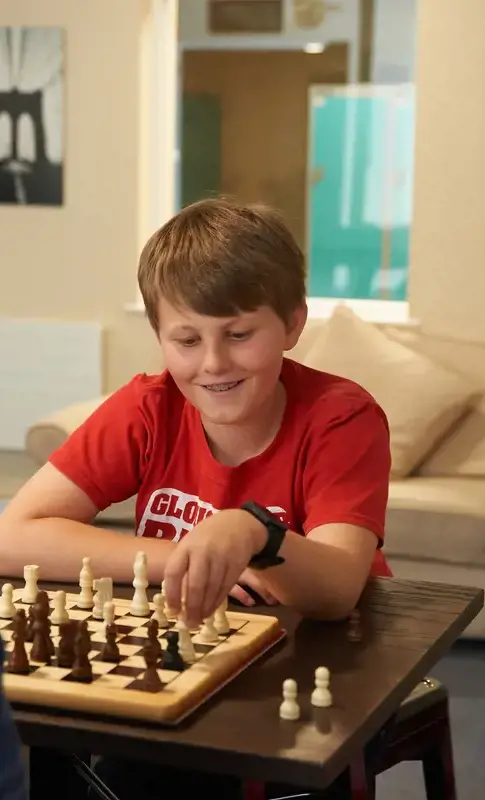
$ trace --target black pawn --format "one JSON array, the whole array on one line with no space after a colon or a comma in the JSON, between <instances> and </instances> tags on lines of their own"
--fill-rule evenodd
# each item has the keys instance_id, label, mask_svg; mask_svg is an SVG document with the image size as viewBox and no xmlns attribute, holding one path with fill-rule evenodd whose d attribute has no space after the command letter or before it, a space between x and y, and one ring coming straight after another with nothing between
<instances>
[{"instance_id":1,"label":"black pawn","mask_svg":"<svg viewBox=\"0 0 485 800\"><path fill-rule=\"evenodd\" d=\"M177 671L183 671L185 668L185 664L179 652L178 645L178 631L171 630L166 633L167 647L163 653L162 660L162 665L163 669Z\"/></svg>"},{"instance_id":2,"label":"black pawn","mask_svg":"<svg viewBox=\"0 0 485 800\"><path fill-rule=\"evenodd\" d=\"M57 665L62 668L70 668L73 666L75 658L74 649L74 644L76 632L76 624L74 620L69 620L71 621L61 623L59 627L60 638L57 653Z\"/></svg>"},{"instance_id":3,"label":"black pawn","mask_svg":"<svg viewBox=\"0 0 485 800\"><path fill-rule=\"evenodd\" d=\"M28 618L27 622L26 631L25 641L30 643L33 642L33 625L35 620L34 613L34 603L29 606Z\"/></svg>"},{"instance_id":4,"label":"black pawn","mask_svg":"<svg viewBox=\"0 0 485 800\"><path fill-rule=\"evenodd\" d=\"M152 692L157 692L163 689L163 684L158 673L157 665L158 659L158 647L148 636L143 646L143 654L146 666L145 672L141 680L141 687L143 691Z\"/></svg>"},{"instance_id":5,"label":"black pawn","mask_svg":"<svg viewBox=\"0 0 485 800\"><path fill-rule=\"evenodd\" d=\"M117 635L116 623L111 623L106 626L106 639L101 652L101 659L106 662L118 663L121 659L119 648L116 641Z\"/></svg>"}]
</instances>

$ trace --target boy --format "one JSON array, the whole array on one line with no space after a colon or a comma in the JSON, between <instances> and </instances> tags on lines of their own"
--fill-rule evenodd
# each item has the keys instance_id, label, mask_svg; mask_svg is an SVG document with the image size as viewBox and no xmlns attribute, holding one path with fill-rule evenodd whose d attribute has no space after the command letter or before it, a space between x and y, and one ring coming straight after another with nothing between
<instances>
[{"instance_id":1,"label":"boy","mask_svg":"<svg viewBox=\"0 0 485 800\"><path fill-rule=\"evenodd\" d=\"M138 279L148 318L163 351L166 370L159 376L138 375L111 396L52 456L11 502L0 519L0 560L4 574L20 575L25 563L39 563L43 579L78 581L81 558L90 554L96 574L110 574L115 582L131 581L134 555L140 548L139 540L92 526L97 512L137 493L136 531L148 556L150 582L157 583L164 577L169 606L182 611L191 627L210 614L228 594L250 604L253 593L266 601L293 605L302 615L328 619L344 618L353 608L370 574L390 575L382 553L390 464L389 433L385 414L370 395L354 383L301 365L284 356L296 345L307 319L304 256L285 225L273 211L214 199L201 201L181 211L150 238L140 257Z\"/></svg>"},{"instance_id":2,"label":"boy","mask_svg":"<svg viewBox=\"0 0 485 800\"><path fill-rule=\"evenodd\" d=\"M0 634L0 800L27 800L26 777L22 760L20 739L12 718L10 708L3 692L3 683L2 679L4 658L4 648L3 641Z\"/></svg>"}]
</instances>

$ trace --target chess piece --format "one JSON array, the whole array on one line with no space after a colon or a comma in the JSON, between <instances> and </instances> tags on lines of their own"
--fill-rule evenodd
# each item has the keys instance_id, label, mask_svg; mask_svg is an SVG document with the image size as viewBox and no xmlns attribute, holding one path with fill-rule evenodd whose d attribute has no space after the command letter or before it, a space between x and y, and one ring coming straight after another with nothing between
<instances>
[{"instance_id":1,"label":"chess piece","mask_svg":"<svg viewBox=\"0 0 485 800\"><path fill-rule=\"evenodd\" d=\"M158 638L159 630L158 623L156 619L152 617L147 624L147 637L152 643L158 654L158 658L162 657L162 652L163 652L161 644Z\"/></svg>"},{"instance_id":2,"label":"chess piece","mask_svg":"<svg viewBox=\"0 0 485 800\"><path fill-rule=\"evenodd\" d=\"M29 674L30 670L29 660L27 654L25 646L25 639L27 623L27 619L24 608L20 608L16 612L13 623L13 633L12 637L13 643L13 649L10 654L7 669L8 673L19 674Z\"/></svg>"},{"instance_id":3,"label":"chess piece","mask_svg":"<svg viewBox=\"0 0 485 800\"><path fill-rule=\"evenodd\" d=\"M28 618L27 621L26 634L25 641L30 643L33 642L33 625L35 620L34 617L34 603L29 606Z\"/></svg>"},{"instance_id":4,"label":"chess piece","mask_svg":"<svg viewBox=\"0 0 485 800\"><path fill-rule=\"evenodd\" d=\"M91 559L88 557L84 557L82 563L82 568L80 572L79 583L81 590L77 600L77 604L79 608L88 610L93 608L94 603L93 590L94 575L91 566Z\"/></svg>"},{"instance_id":5,"label":"chess piece","mask_svg":"<svg viewBox=\"0 0 485 800\"><path fill-rule=\"evenodd\" d=\"M108 601L104 603L103 610L103 617L105 633L106 633L108 626L114 623L115 619L115 605L113 601Z\"/></svg>"},{"instance_id":6,"label":"chess piece","mask_svg":"<svg viewBox=\"0 0 485 800\"><path fill-rule=\"evenodd\" d=\"M94 580L93 586L96 593L94 597L94 605L92 613L93 617L100 620L103 619L105 603L113 601L113 583L111 578L107 577Z\"/></svg>"},{"instance_id":7,"label":"chess piece","mask_svg":"<svg viewBox=\"0 0 485 800\"><path fill-rule=\"evenodd\" d=\"M178 648L178 640L179 638L178 631L174 630L170 630L166 633L167 647L163 653L162 662L163 669L177 671L183 671L185 668L185 664Z\"/></svg>"},{"instance_id":8,"label":"chess piece","mask_svg":"<svg viewBox=\"0 0 485 800\"><path fill-rule=\"evenodd\" d=\"M216 616L212 615L203 621L203 625L200 632L200 641L206 644L213 644L218 643L219 639L219 635L217 630L214 624L215 617Z\"/></svg>"},{"instance_id":9,"label":"chess piece","mask_svg":"<svg viewBox=\"0 0 485 800\"><path fill-rule=\"evenodd\" d=\"M297 685L294 679L289 678L284 681L283 686L283 700L280 705L279 710L279 715L281 719L288 720L297 720L300 716L300 709L297 700Z\"/></svg>"},{"instance_id":10,"label":"chess piece","mask_svg":"<svg viewBox=\"0 0 485 800\"><path fill-rule=\"evenodd\" d=\"M147 637L143 647L143 655L146 665L146 669L141 680L142 690L150 692L155 692L159 691L163 688L163 684L159 675L157 667L159 656L157 647L152 638Z\"/></svg>"},{"instance_id":11,"label":"chess piece","mask_svg":"<svg viewBox=\"0 0 485 800\"><path fill-rule=\"evenodd\" d=\"M50 618L52 624L59 626L61 623L69 621L69 615L66 606L66 592L59 589L54 596L53 603L53 611Z\"/></svg>"},{"instance_id":12,"label":"chess piece","mask_svg":"<svg viewBox=\"0 0 485 800\"><path fill-rule=\"evenodd\" d=\"M353 642L359 642L362 640L361 619L361 615L359 609L354 609L351 613L349 617L347 633L347 640Z\"/></svg>"},{"instance_id":13,"label":"chess piece","mask_svg":"<svg viewBox=\"0 0 485 800\"><path fill-rule=\"evenodd\" d=\"M21 597L21 602L25 604L32 604L36 602L38 591L39 566L35 565L26 565L24 568L24 580L25 582Z\"/></svg>"},{"instance_id":14,"label":"chess piece","mask_svg":"<svg viewBox=\"0 0 485 800\"><path fill-rule=\"evenodd\" d=\"M214 626L219 635L227 635L230 631L230 627L226 612L227 612L228 601L227 596L222 604L216 609L214 617Z\"/></svg>"},{"instance_id":15,"label":"chess piece","mask_svg":"<svg viewBox=\"0 0 485 800\"><path fill-rule=\"evenodd\" d=\"M165 605L165 601L164 597L162 593L156 593L153 598L154 611L153 616L157 621L160 628L165 628L169 627L169 623L166 615L164 609Z\"/></svg>"},{"instance_id":16,"label":"chess piece","mask_svg":"<svg viewBox=\"0 0 485 800\"><path fill-rule=\"evenodd\" d=\"M75 620L70 620L60 624L59 629L60 637L57 652L57 666L63 668L72 668L75 660L74 645L75 637L77 630L77 624Z\"/></svg>"},{"instance_id":17,"label":"chess piece","mask_svg":"<svg viewBox=\"0 0 485 800\"><path fill-rule=\"evenodd\" d=\"M179 619L175 625L175 629L178 634L178 650L184 662L190 664L194 663L196 659L196 653L189 630L183 620Z\"/></svg>"},{"instance_id":18,"label":"chess piece","mask_svg":"<svg viewBox=\"0 0 485 800\"><path fill-rule=\"evenodd\" d=\"M75 657L71 676L73 680L86 683L92 682L93 678L92 666L89 657L91 646L90 636L86 620L78 622L74 643L74 653Z\"/></svg>"},{"instance_id":19,"label":"chess piece","mask_svg":"<svg viewBox=\"0 0 485 800\"><path fill-rule=\"evenodd\" d=\"M16 612L16 608L13 599L13 585L9 583L5 583L2 587L2 590L0 600L0 619L13 619Z\"/></svg>"},{"instance_id":20,"label":"chess piece","mask_svg":"<svg viewBox=\"0 0 485 800\"><path fill-rule=\"evenodd\" d=\"M146 590L148 586L147 561L146 553L141 551L137 553L134 563L134 573L133 586L135 590L130 610L131 614L135 616L148 616L150 611Z\"/></svg>"},{"instance_id":21,"label":"chess piece","mask_svg":"<svg viewBox=\"0 0 485 800\"><path fill-rule=\"evenodd\" d=\"M332 703L332 696L329 689L330 673L326 667L322 666L316 669L315 674L315 687L311 697L311 704L316 707L329 707Z\"/></svg>"},{"instance_id":22,"label":"chess piece","mask_svg":"<svg viewBox=\"0 0 485 800\"><path fill-rule=\"evenodd\" d=\"M101 659L106 662L111 662L116 663L120 661L121 657L118 645L116 640L117 638L117 629L114 622L108 622L106 625L106 641L103 646L101 653Z\"/></svg>"},{"instance_id":23,"label":"chess piece","mask_svg":"<svg viewBox=\"0 0 485 800\"><path fill-rule=\"evenodd\" d=\"M41 599L34 604L33 611L34 621L32 627L33 643L30 655L31 661L50 665L51 661L51 652L49 630L49 622L48 617L49 609Z\"/></svg>"}]
</instances>

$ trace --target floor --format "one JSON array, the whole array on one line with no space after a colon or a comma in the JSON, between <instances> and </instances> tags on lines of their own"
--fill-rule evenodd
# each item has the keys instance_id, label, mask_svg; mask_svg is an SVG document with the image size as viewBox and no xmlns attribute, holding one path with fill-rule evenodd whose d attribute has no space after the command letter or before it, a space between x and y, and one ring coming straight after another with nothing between
<instances>
[{"instance_id":1,"label":"floor","mask_svg":"<svg viewBox=\"0 0 485 800\"><path fill-rule=\"evenodd\" d=\"M485 738L485 642L460 640L430 673L448 687L451 700L452 727L458 795L459 800L483 800L485 781L485 759L483 753ZM424 786L419 765L406 763L396 767L379 777L377 787L377 800L425 800ZM2 503L0 499L0 513L2 508Z\"/></svg>"}]
</instances>

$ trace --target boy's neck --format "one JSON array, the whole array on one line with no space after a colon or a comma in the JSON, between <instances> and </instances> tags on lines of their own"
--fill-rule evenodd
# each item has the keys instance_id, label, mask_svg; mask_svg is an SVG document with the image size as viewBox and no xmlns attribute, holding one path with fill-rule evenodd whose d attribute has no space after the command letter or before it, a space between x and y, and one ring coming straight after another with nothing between
<instances>
[{"instance_id":1,"label":"boy's neck","mask_svg":"<svg viewBox=\"0 0 485 800\"><path fill-rule=\"evenodd\" d=\"M276 436L281 424L286 404L286 389L280 381L270 403L268 403L257 420L249 420L239 426L219 425L208 422L202 421L208 444L214 458L222 464L228 466L237 466L247 460L255 457L266 450Z\"/></svg>"}]
</instances>

